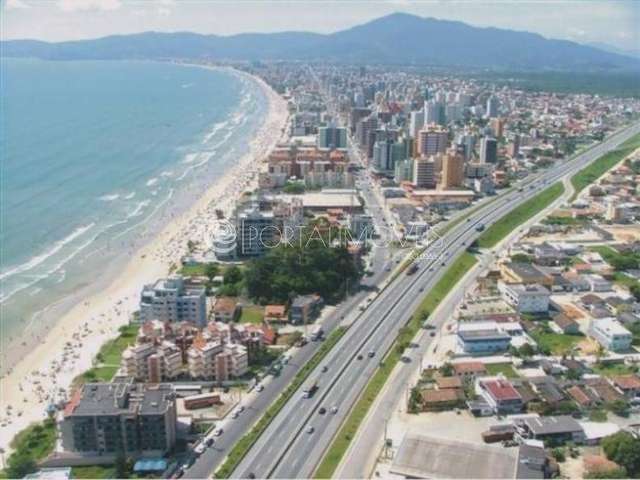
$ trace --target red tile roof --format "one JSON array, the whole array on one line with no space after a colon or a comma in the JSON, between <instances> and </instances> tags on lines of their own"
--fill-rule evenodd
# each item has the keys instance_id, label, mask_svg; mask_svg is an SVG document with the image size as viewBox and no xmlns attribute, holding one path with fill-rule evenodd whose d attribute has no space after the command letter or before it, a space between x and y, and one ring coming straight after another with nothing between
<instances>
[{"instance_id":1,"label":"red tile roof","mask_svg":"<svg viewBox=\"0 0 640 480\"><path fill-rule=\"evenodd\" d=\"M490 380L482 382L482 384L491 395L495 399L499 401L517 400L521 400L521 396L517 391L512 385L511 383L505 380Z\"/></svg>"}]
</instances>

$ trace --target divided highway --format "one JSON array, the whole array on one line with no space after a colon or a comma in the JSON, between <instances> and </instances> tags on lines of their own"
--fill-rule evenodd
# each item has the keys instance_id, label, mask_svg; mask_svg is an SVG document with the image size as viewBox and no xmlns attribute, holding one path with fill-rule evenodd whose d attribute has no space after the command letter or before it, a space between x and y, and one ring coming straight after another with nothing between
<instances>
[{"instance_id":1,"label":"divided highway","mask_svg":"<svg viewBox=\"0 0 640 480\"><path fill-rule=\"evenodd\" d=\"M361 392L377 368L378 364L392 344L399 330L419 305L425 293L436 284L449 265L449 260L456 257L480 235L478 228L482 225L488 227L515 208L555 182L573 174L640 131L640 123L619 132L575 158L529 179L523 183L522 191L511 191L476 211L468 220L447 231L441 243L430 246L417 262L419 269L414 276L401 275L385 289L359 317L345 335L311 374L309 379L318 379L319 389L311 399L303 398L302 387L289 401L258 440L233 474L233 478L304 478L310 476ZM335 414L330 410L337 407Z\"/></svg>"}]
</instances>

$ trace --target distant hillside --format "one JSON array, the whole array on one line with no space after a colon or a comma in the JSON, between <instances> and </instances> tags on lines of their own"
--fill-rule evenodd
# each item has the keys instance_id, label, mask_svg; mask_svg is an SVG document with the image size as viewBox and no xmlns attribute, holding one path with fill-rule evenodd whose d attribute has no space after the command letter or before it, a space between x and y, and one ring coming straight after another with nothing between
<instances>
[{"instance_id":1,"label":"distant hillside","mask_svg":"<svg viewBox=\"0 0 640 480\"><path fill-rule=\"evenodd\" d=\"M405 64L519 70L560 70L583 71L640 70L640 60L619 54L567 41L547 39L537 34L492 28L478 28L463 23L396 13L350 29L326 35L301 32L289 32L266 34L244 34L229 36L203 35L185 32L175 33L149 32L131 35L111 36L93 40L53 43L28 40L2 41L2 55L6 57L36 57L44 59L154 59L171 57L194 58L210 58L220 60L292 60L395 64Z\"/></svg>"}]
</instances>

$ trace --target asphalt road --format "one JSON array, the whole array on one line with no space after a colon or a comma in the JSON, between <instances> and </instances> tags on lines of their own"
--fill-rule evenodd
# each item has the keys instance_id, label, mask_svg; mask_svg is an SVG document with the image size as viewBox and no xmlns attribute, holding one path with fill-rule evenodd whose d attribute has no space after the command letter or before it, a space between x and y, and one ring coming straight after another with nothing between
<instances>
[{"instance_id":1,"label":"asphalt road","mask_svg":"<svg viewBox=\"0 0 640 480\"><path fill-rule=\"evenodd\" d=\"M310 399L302 399L302 389L294 395L272 422L233 474L237 478L255 477L260 478L304 478L310 476L362 390L375 371L380 360L392 344L399 330L420 303L424 293L435 285L448 266L450 259L457 256L480 234L475 228L481 224L489 226L522 203L557 181L575 172L640 131L640 123L616 134L581 155L523 182L523 192L514 190L485 206L472 215L471 219L452 228L443 238L444 249L428 248L426 257L418 261L419 271L413 276L401 275L380 293L326 357L324 361L309 377L320 379L318 392ZM336 414L317 412L323 407L328 410L333 406L339 407ZM368 352L375 352L375 356L369 359ZM321 366L327 366L327 373L321 371Z\"/></svg>"},{"instance_id":2,"label":"asphalt road","mask_svg":"<svg viewBox=\"0 0 640 480\"><path fill-rule=\"evenodd\" d=\"M261 393L254 391L240 403L245 406L245 411L236 419L229 418L217 423L216 426L223 428L224 432L220 437L215 437L215 444L198 457L192 456L194 463L185 470L184 478L207 478L220 466L231 449L252 427L288 385L299 370L314 354L320 348L321 342L310 342L293 354L279 376L268 375L261 383L265 387ZM392 252L386 248L373 248L371 257L370 276L365 276L361 283L364 288L336 306L336 310L324 320L323 327L326 335L332 331L346 318L357 315L359 304L365 302L367 297L372 297L374 293L371 289L381 284L390 273L403 252L395 252L396 258L391 256ZM363 195L371 211L380 211L381 206L377 202L377 198L369 191L364 191ZM374 223L378 229L383 228L383 217L374 215Z\"/></svg>"}]
</instances>

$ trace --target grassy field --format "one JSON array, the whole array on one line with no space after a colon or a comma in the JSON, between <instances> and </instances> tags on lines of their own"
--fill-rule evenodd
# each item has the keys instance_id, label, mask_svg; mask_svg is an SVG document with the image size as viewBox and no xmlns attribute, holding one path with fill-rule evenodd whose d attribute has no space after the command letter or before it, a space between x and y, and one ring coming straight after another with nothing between
<instances>
[{"instance_id":1,"label":"grassy field","mask_svg":"<svg viewBox=\"0 0 640 480\"><path fill-rule=\"evenodd\" d=\"M326 355L347 331L346 327L338 327L324 341L318 350L296 375L289 385L274 402L248 433L237 442L229 453L224 463L218 469L215 473L215 478L228 478L255 442L270 423L300 386L304 383L310 373L322 360Z\"/></svg>"},{"instance_id":2,"label":"grassy field","mask_svg":"<svg viewBox=\"0 0 640 480\"><path fill-rule=\"evenodd\" d=\"M105 466L95 465L97 466L92 466L72 467L72 477L75 479L110 479L115 478L115 466Z\"/></svg>"},{"instance_id":3,"label":"grassy field","mask_svg":"<svg viewBox=\"0 0 640 480\"><path fill-rule=\"evenodd\" d=\"M605 364L597 363L592 366L594 372L604 376L623 375L635 373L635 370L631 367L624 364Z\"/></svg>"},{"instance_id":4,"label":"grassy field","mask_svg":"<svg viewBox=\"0 0 640 480\"><path fill-rule=\"evenodd\" d=\"M571 199L572 202L582 190L594 182L621 161L634 150L640 146L640 134L632 137L621 145L620 147L602 156L577 173L570 179L575 191Z\"/></svg>"},{"instance_id":5,"label":"grassy field","mask_svg":"<svg viewBox=\"0 0 640 480\"><path fill-rule=\"evenodd\" d=\"M241 316L239 320L240 323L249 323L258 325L262 324L264 316L264 308L257 306L249 306L247 307L243 307Z\"/></svg>"},{"instance_id":6,"label":"grassy field","mask_svg":"<svg viewBox=\"0 0 640 480\"><path fill-rule=\"evenodd\" d=\"M78 385L84 383L102 381L107 382L111 380L119 368L122 352L129 346L135 343L139 327L136 325L127 325L119 328L120 335L114 339L107 342L102 346L96 357L96 365L74 379L74 385Z\"/></svg>"},{"instance_id":7,"label":"grassy field","mask_svg":"<svg viewBox=\"0 0 640 480\"><path fill-rule=\"evenodd\" d=\"M478 246L482 248L490 248L494 246L519 226L547 207L563 194L564 190L562 183L556 183L524 203L496 222L483 233L478 240Z\"/></svg>"},{"instance_id":8,"label":"grassy field","mask_svg":"<svg viewBox=\"0 0 640 480\"><path fill-rule=\"evenodd\" d=\"M402 353L422 326L422 319L426 313L430 315L445 297L464 275L468 271L474 266L477 261L473 255L466 252L456 259L436 285L425 297L416 311L406 326L402 328L391 349L365 388L363 392L335 437L314 474L314 478L331 478L347 450L359 427L377 396L384 386L394 368L401 358Z\"/></svg>"},{"instance_id":9,"label":"grassy field","mask_svg":"<svg viewBox=\"0 0 640 480\"><path fill-rule=\"evenodd\" d=\"M585 338L583 335L574 335L560 334L553 332L542 331L542 329L537 329L530 333L531 335L541 349L550 351L554 355L560 355L569 354L576 345Z\"/></svg>"},{"instance_id":10,"label":"grassy field","mask_svg":"<svg viewBox=\"0 0 640 480\"><path fill-rule=\"evenodd\" d=\"M507 378L518 378L519 376L515 371L512 365L508 363L496 363L492 364L485 364L485 367L489 375L494 375L503 374Z\"/></svg>"}]
</instances>

